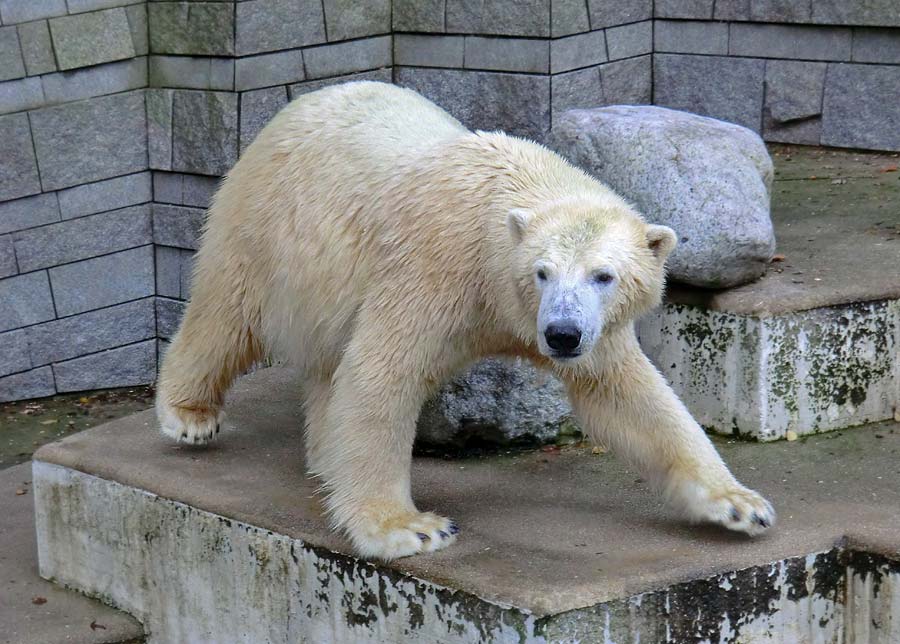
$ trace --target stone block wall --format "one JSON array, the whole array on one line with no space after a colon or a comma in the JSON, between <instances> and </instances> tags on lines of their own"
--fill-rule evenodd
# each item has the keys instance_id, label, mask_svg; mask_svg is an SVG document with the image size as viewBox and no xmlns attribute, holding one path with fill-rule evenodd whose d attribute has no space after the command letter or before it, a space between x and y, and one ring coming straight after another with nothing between
<instances>
[{"instance_id":1,"label":"stone block wall","mask_svg":"<svg viewBox=\"0 0 900 644\"><path fill-rule=\"evenodd\" d=\"M500 129L542 141L551 127L553 116L567 109L619 103L636 104L651 102L652 0L613 3L603 0L529 0L522 2L498 0L479 2L467 0L414 1L394 2L394 82L415 89L449 110L469 127L481 129Z\"/></svg>"},{"instance_id":2,"label":"stone block wall","mask_svg":"<svg viewBox=\"0 0 900 644\"><path fill-rule=\"evenodd\" d=\"M159 357L176 327L187 299L191 264L204 213L219 180L270 118L292 98L331 83L354 79L389 80L424 93L472 128L498 129L543 140L557 115L568 108L652 102L744 124L774 141L900 150L900 5L894 0L785 2L781 0L481 0L0 0L0 401L43 396L54 393L153 382Z\"/></svg>"},{"instance_id":3,"label":"stone block wall","mask_svg":"<svg viewBox=\"0 0 900 644\"><path fill-rule=\"evenodd\" d=\"M147 5L129 0L0 0L0 400L43 396L60 392L143 383L153 379L156 359L156 333L153 313L155 290L151 217L152 181L147 162L147 131L144 90L148 77Z\"/></svg>"},{"instance_id":4,"label":"stone block wall","mask_svg":"<svg viewBox=\"0 0 900 644\"><path fill-rule=\"evenodd\" d=\"M900 4L895 0L813 0L809 3L769 0L656 0L654 44L654 103L736 122L760 133L767 141L900 151Z\"/></svg>"}]
</instances>

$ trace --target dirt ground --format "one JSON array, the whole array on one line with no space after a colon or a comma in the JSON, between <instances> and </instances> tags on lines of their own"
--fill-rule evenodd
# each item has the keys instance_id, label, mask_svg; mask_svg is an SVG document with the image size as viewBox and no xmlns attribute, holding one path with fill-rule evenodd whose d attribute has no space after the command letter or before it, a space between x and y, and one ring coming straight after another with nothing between
<instances>
[{"instance_id":1,"label":"dirt ground","mask_svg":"<svg viewBox=\"0 0 900 644\"><path fill-rule=\"evenodd\" d=\"M154 388L150 386L135 387L65 394L41 399L0 404L0 470L30 460L32 453L40 446L71 434L148 408L153 405Z\"/></svg>"}]
</instances>

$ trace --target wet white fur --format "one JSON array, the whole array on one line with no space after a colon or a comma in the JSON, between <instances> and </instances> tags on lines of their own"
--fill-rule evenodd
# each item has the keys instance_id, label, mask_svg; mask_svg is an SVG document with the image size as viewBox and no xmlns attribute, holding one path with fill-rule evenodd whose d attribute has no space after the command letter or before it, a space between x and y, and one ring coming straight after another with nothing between
<instances>
[{"instance_id":1,"label":"wet white fur","mask_svg":"<svg viewBox=\"0 0 900 644\"><path fill-rule=\"evenodd\" d=\"M456 538L447 518L417 511L410 494L409 470L416 420L423 401L447 378L484 355L522 355L556 372L566 383L585 430L635 463L693 518L712 520L749 533L762 529L753 512L770 524L775 516L763 498L736 482L703 432L636 345L632 320L659 303L664 279L663 262L676 241L671 229L648 225L617 195L541 146L498 133L471 133L440 109L411 91L379 83L351 83L304 95L280 112L246 151L216 194L196 260L191 303L163 363L156 404L163 432L182 441L204 442L214 436L224 397L235 376L269 352L291 360L303 374L299 388L305 402L308 465L322 480L333 525L345 531L360 555L389 559L446 547ZM592 349L571 365L549 361L539 348L539 312L576 291L582 318L593 324ZM574 285L599 266L615 271L616 283L605 295L593 297ZM539 290L533 274L538 261L554 268L559 290ZM527 212L512 228L508 224L510 211Z\"/></svg>"}]
</instances>

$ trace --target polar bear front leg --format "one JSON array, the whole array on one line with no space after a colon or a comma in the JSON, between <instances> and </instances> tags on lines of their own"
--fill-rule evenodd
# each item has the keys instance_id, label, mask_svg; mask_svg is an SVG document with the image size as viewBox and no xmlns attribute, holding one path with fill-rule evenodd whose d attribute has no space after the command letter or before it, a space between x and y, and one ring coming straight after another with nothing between
<instances>
[{"instance_id":1,"label":"polar bear front leg","mask_svg":"<svg viewBox=\"0 0 900 644\"><path fill-rule=\"evenodd\" d=\"M238 306L232 306L215 296L216 291L232 292L231 286L210 285L202 281L195 285L195 293L179 329L165 355L157 384L156 409L161 431L174 440L196 445L208 443L218 435L223 418L222 405L227 391L236 377L260 358L262 350Z\"/></svg>"},{"instance_id":2,"label":"polar bear front leg","mask_svg":"<svg viewBox=\"0 0 900 644\"><path fill-rule=\"evenodd\" d=\"M459 529L450 519L428 512L420 512L412 501L410 485L410 465L417 420L422 404L438 379L433 368L441 363L440 338L426 332L419 334L408 328L385 328L386 320L404 321L386 313L369 318L363 314L357 325L357 336L353 338L335 374L324 425L308 427L310 442L315 444L315 472L323 479L326 505L334 525L348 535L356 551L363 557L386 560L443 549L455 541Z\"/></svg>"},{"instance_id":3,"label":"polar bear front leg","mask_svg":"<svg viewBox=\"0 0 900 644\"><path fill-rule=\"evenodd\" d=\"M711 521L729 529L755 535L763 532L775 524L775 513L771 504L758 493L740 484L731 473L702 429L640 349L633 333L629 333L624 353L615 360L609 371L598 377L571 376L567 383L571 401L588 434L623 455L664 491L671 502L682 509L690 519Z\"/></svg>"}]
</instances>

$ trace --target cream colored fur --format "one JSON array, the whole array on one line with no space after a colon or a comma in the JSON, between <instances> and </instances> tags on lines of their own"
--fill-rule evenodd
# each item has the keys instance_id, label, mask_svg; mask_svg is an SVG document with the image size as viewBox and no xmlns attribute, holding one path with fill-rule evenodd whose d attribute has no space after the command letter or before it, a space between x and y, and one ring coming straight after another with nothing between
<instances>
[{"instance_id":1,"label":"cream colored fur","mask_svg":"<svg viewBox=\"0 0 900 644\"><path fill-rule=\"evenodd\" d=\"M676 242L670 229L645 224L620 197L541 146L499 133L471 133L446 113L413 92L385 84L362 82L330 87L294 100L265 128L229 174L214 199L196 261L191 303L163 363L156 407L165 434L194 444L208 441L218 432L224 396L235 377L268 353L291 360L304 374L300 387L305 401L308 466L323 482L328 510L335 526L345 531L360 555L389 559L442 548L453 542L457 528L446 518L417 511L410 494L410 463L417 416L424 400L447 378L481 357L497 354L524 356L556 372L566 383L586 432L633 460L689 515L753 534L775 521L770 504L734 479L703 432L637 346L632 320L659 303L664 279L664 260ZM538 300L532 265L539 259L573 270L589 270L597 260L613 265L620 278L599 338L589 354L569 364L557 364L538 352L536 322ZM514 218L522 231L514 235L506 224L510 211L529 215Z\"/></svg>"}]
</instances>

